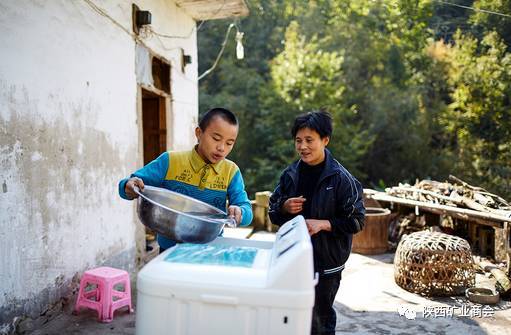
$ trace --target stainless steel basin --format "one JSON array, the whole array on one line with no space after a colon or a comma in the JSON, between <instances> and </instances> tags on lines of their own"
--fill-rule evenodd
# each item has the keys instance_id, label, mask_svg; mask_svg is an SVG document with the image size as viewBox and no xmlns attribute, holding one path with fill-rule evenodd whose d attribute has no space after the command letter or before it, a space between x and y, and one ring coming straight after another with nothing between
<instances>
[{"instance_id":1,"label":"stainless steel basin","mask_svg":"<svg viewBox=\"0 0 511 335\"><path fill-rule=\"evenodd\" d=\"M177 242L200 243L207 243L215 239L221 232L225 224L235 225L234 219L227 217L226 213L210 205L187 196L161 188L149 186L145 186L143 191L136 189L135 192L139 193L137 208L139 218L144 225L164 236Z\"/></svg>"}]
</instances>

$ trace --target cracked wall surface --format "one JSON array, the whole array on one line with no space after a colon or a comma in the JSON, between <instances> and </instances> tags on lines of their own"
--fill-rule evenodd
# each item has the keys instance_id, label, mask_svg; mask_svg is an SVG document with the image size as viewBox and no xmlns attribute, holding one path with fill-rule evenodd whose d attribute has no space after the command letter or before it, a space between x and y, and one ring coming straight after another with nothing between
<instances>
[{"instance_id":1,"label":"cracked wall surface","mask_svg":"<svg viewBox=\"0 0 511 335\"><path fill-rule=\"evenodd\" d=\"M1 53L0 59L0 328L16 315L36 315L48 305L69 293L70 288L84 270L104 263L133 271L135 263L136 235L140 229L133 203L120 199L117 192L117 182L141 165L139 112L137 108L137 84L135 74L135 40L106 18L93 11L85 1L65 1L22 0L0 2ZM198 112L197 69L196 62L183 73L173 68L172 100L170 120L169 141L171 149L189 148L193 143L193 132ZM169 1L137 1L139 7L151 10L158 30L168 32L178 22L180 27L173 33L182 34L193 28L195 23ZM151 50L174 62L177 43L196 59L196 34L187 40L162 43L156 40L147 42ZM131 27L131 3L119 0L99 3L112 17L126 27Z\"/></svg>"}]
</instances>

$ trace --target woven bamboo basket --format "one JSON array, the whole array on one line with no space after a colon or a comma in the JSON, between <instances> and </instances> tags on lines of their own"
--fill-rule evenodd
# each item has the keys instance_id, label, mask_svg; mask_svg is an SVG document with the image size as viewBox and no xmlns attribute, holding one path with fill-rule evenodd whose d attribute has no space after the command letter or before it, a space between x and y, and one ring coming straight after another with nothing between
<instances>
[{"instance_id":1,"label":"woven bamboo basket","mask_svg":"<svg viewBox=\"0 0 511 335\"><path fill-rule=\"evenodd\" d=\"M396 283L405 290L427 296L450 296L463 294L466 288L471 287L475 284L475 268L468 242L462 238L437 232L422 231L406 235L402 238L396 250L394 262L394 275Z\"/></svg>"}]
</instances>

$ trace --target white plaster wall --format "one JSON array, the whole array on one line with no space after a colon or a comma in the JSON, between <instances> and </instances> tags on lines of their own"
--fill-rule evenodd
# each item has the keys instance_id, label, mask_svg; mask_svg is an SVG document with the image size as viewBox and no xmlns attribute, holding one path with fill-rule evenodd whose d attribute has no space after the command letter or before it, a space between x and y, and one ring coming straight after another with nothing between
<instances>
[{"instance_id":1,"label":"white plaster wall","mask_svg":"<svg viewBox=\"0 0 511 335\"><path fill-rule=\"evenodd\" d=\"M85 0L5 0L0 3L0 143L0 313L16 305L27 311L37 309L37 303L53 302L58 287L86 269L127 253L132 256L135 245L136 214L133 203L120 199L117 192L117 181L136 169L140 160L137 112L137 85L135 75L135 41L130 35L91 8ZM153 37L146 40L146 44L155 52L172 61L172 127L168 132L175 149L189 148L195 141L191 129L195 126L198 111L197 56L195 22L169 0L136 1L140 8L151 11L154 29L160 33L182 35L192 32L189 39L161 40ZM93 0L123 26L131 30L131 2L119 0ZM177 63L177 46L192 56L192 62L182 74Z\"/></svg>"},{"instance_id":2,"label":"white plaster wall","mask_svg":"<svg viewBox=\"0 0 511 335\"><path fill-rule=\"evenodd\" d=\"M155 31L161 34L189 38L168 38L153 36L144 40L145 44L153 51L165 57L171 64L171 90L172 94L171 101L171 118L172 130L169 134L169 150L189 150L195 143L194 130L198 122L198 61L196 25L194 21L172 2L167 0L142 0L137 2L141 10L149 10L152 14L152 26ZM192 63L185 66L185 73L181 72L181 59L180 48L184 49L184 53L192 57Z\"/></svg>"}]
</instances>

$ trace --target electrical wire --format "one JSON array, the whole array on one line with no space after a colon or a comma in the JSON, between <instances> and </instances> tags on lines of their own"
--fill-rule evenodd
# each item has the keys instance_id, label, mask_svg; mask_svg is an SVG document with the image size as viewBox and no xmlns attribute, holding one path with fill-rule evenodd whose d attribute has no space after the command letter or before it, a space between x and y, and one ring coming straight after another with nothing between
<instances>
[{"instance_id":1,"label":"electrical wire","mask_svg":"<svg viewBox=\"0 0 511 335\"><path fill-rule=\"evenodd\" d=\"M502 13L483 9L480 9L468 6L453 3L441 0L431 0L442 4L443 4L461 8L472 10L476 12L480 12L488 14L496 15L504 17L511 18L511 15L509 14Z\"/></svg>"},{"instance_id":2,"label":"electrical wire","mask_svg":"<svg viewBox=\"0 0 511 335\"><path fill-rule=\"evenodd\" d=\"M198 32L206 20L204 20L198 25L200 26L194 26L191 30L187 35L180 35L182 36L176 35L172 35L162 34L155 31L154 31L151 26L150 28L151 33L160 37L172 39L186 39L190 38L193 33L196 29Z\"/></svg>"},{"instance_id":3,"label":"electrical wire","mask_svg":"<svg viewBox=\"0 0 511 335\"><path fill-rule=\"evenodd\" d=\"M89 0L82 0L85 2L95 11L109 20L129 35L136 39L137 39L136 35L129 30L129 29L125 27L116 20L113 18L105 11L101 8L96 5L93 1Z\"/></svg>"},{"instance_id":4,"label":"electrical wire","mask_svg":"<svg viewBox=\"0 0 511 335\"><path fill-rule=\"evenodd\" d=\"M196 29L198 32L200 29L207 20L202 20L198 26L194 26L188 35L181 36L162 34L153 30L151 26L143 27L140 36L132 32L112 17L104 10L98 6L91 0L82 0L96 12L110 21L121 29L130 36L137 42L143 45L147 48L150 49L149 47L142 38L149 39L155 35L164 50L169 51L180 49L179 47L167 48L164 43L159 37L168 38L181 38L185 39L190 37ZM198 77L198 81L213 71L216 67L224 51L229 33L232 28L235 27L239 33L239 30L235 23L231 23L229 26L220 51L215 60L213 66ZM210 17L211 18L217 15L224 7L227 1L228 0L224 0L222 4ZM177 67L175 59L173 59L169 59L170 63ZM187 76L181 76L187 80L190 80Z\"/></svg>"},{"instance_id":5,"label":"electrical wire","mask_svg":"<svg viewBox=\"0 0 511 335\"><path fill-rule=\"evenodd\" d=\"M137 35L121 24L112 17L104 10L96 5L93 1L89 0L82 0L96 12L102 16L106 18L130 36L138 43L139 43L149 50L151 49L143 38L150 39L153 35L148 27L142 27L140 35ZM181 49L180 47L176 47L170 48L166 47L163 41L157 36L156 36L162 47L165 51L171 51ZM194 83L197 82L183 74L179 71L172 72L178 75L184 80ZM172 68L178 68L179 66L178 61L172 58L164 58L172 65Z\"/></svg>"},{"instance_id":6,"label":"electrical wire","mask_svg":"<svg viewBox=\"0 0 511 335\"><path fill-rule=\"evenodd\" d=\"M232 23L228 26L221 49L218 54L213 65L211 67L198 77L199 81L213 71L216 67L223 53L226 46L229 34L232 28L236 27L237 31L238 30L237 26L233 23Z\"/></svg>"},{"instance_id":7,"label":"electrical wire","mask_svg":"<svg viewBox=\"0 0 511 335\"><path fill-rule=\"evenodd\" d=\"M112 23L134 39L138 43L139 43L148 49L152 49L146 43L145 39L149 39L155 36L158 40L162 48L166 51L171 51L175 50L182 49L181 47L174 47L170 48L166 47L165 43L159 37L174 38L180 38L179 36L174 36L170 35L160 34L154 31L151 26L146 26L142 27L139 35L135 34L129 29L125 27L115 19L111 16L103 9L98 6L91 0L83 0L90 8L100 15L112 22ZM199 30L208 19L204 19L198 26L193 27L188 36L183 36L182 38L189 38L194 31L195 30ZM225 5L227 0L224 0L223 4L213 13L211 17L213 17L221 11ZM175 72L184 79L191 82L195 82L195 81L182 74L178 71ZM176 60L172 58L166 60L174 66L172 67L177 67L178 65Z\"/></svg>"},{"instance_id":8,"label":"electrical wire","mask_svg":"<svg viewBox=\"0 0 511 335\"><path fill-rule=\"evenodd\" d=\"M194 31L199 31L206 21L214 17L226 6L227 0L224 0L222 4L208 19L202 20L198 26L194 26L187 35L181 35L183 36L176 35L172 35L159 33L154 30L151 26L147 26L147 28L144 33L144 37L150 37L150 35L155 35L159 37L168 38L186 39L190 38ZM104 10L98 6L91 0L82 0L86 3L95 11L106 18L136 40L143 43L138 36L129 29L125 27L112 17Z\"/></svg>"}]
</instances>

